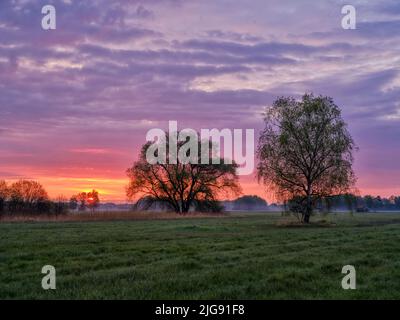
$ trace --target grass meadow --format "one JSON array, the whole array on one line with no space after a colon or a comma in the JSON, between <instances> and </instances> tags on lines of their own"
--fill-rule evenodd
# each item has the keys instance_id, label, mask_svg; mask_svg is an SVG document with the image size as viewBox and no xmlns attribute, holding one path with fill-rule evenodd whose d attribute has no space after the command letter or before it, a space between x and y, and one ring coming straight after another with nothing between
<instances>
[{"instance_id":1,"label":"grass meadow","mask_svg":"<svg viewBox=\"0 0 400 320\"><path fill-rule=\"evenodd\" d=\"M201 216L172 219L155 215L154 219L122 219L105 221L33 221L29 222L5 221L0 222L0 299L400 299L400 214L375 213L361 214L334 214L313 217L311 226L300 226L277 213L236 213L223 216L213 217ZM41 267L48 264L53 265L57 273L57 290L43 290L41 286ZM341 289L342 267L347 264L354 265L357 272L357 290L345 290Z\"/></svg>"}]
</instances>

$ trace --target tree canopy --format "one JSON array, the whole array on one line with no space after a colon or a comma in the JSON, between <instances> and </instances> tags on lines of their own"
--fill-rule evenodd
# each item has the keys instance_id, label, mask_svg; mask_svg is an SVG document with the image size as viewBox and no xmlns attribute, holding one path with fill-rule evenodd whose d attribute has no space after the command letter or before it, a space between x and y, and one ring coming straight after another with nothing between
<instances>
[{"instance_id":1,"label":"tree canopy","mask_svg":"<svg viewBox=\"0 0 400 320\"><path fill-rule=\"evenodd\" d=\"M334 103L332 98L310 94L305 94L300 101L290 97L282 97L277 99L271 107L266 108L264 119L265 127L260 136L257 154L259 160L258 169L258 179L274 190L277 196L283 200L296 199L302 214L303 222L308 222L314 206L318 199L348 192L355 182L355 177L352 169L353 157L353 152L356 148L355 144L342 117L339 107Z\"/></svg>"},{"instance_id":2,"label":"tree canopy","mask_svg":"<svg viewBox=\"0 0 400 320\"><path fill-rule=\"evenodd\" d=\"M233 203L234 203L233 209L236 210L263 210L267 209L268 204L265 200L258 196L254 195L246 195L236 199Z\"/></svg>"},{"instance_id":3,"label":"tree canopy","mask_svg":"<svg viewBox=\"0 0 400 320\"><path fill-rule=\"evenodd\" d=\"M240 188L238 183L237 166L234 162L229 164L225 164L223 159L219 159L219 164L215 164L211 160L209 164L201 164L200 144L205 143L199 141L199 146L195 154L190 154L194 150L185 149L185 142L178 143L178 153L181 148L187 152L187 157L199 157L198 163L189 163L178 160L176 164L158 162L153 164L149 163L146 158L146 153L151 144L150 141L143 146L139 158L127 172L130 181L127 190L127 196L131 199L135 197L139 197L138 202L148 208L155 203L159 204L170 210L183 214L187 213L192 209L198 211L220 211L222 208L218 201L218 197L222 194L226 195L230 193L236 194L240 194ZM169 147L167 142L167 155Z\"/></svg>"}]
</instances>

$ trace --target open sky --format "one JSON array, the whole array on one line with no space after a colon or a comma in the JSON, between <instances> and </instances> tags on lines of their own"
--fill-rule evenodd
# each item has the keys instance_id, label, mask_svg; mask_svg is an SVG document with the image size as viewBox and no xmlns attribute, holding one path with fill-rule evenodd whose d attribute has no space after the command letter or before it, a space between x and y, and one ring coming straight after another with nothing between
<instances>
[{"instance_id":1,"label":"open sky","mask_svg":"<svg viewBox=\"0 0 400 320\"><path fill-rule=\"evenodd\" d=\"M21 178L37 179L42 182L52 197L62 194L69 196L79 191L97 188L104 200L125 201L126 170L133 162L148 130L155 127L166 128L169 120L177 120L179 128L254 128L257 132L263 127L261 111L279 95L301 96L305 92L332 96L338 105L360 150L356 154L355 169L358 179L357 186L361 193L387 196L400 193L400 4L397 0L324 0L201 0L114 0L1 0L0 5L0 179L11 181ZM45 31L41 26L41 7L51 3L56 7L57 29ZM344 30L341 26L343 4L352 4L357 10L357 30ZM253 175L241 178L244 193L261 195L271 201L273 197L256 183Z\"/></svg>"}]
</instances>

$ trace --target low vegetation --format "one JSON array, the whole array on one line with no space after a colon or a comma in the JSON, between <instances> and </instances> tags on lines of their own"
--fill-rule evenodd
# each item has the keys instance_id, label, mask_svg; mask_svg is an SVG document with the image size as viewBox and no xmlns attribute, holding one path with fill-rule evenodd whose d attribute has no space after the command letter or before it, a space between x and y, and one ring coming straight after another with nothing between
<instances>
[{"instance_id":1,"label":"low vegetation","mask_svg":"<svg viewBox=\"0 0 400 320\"><path fill-rule=\"evenodd\" d=\"M68 222L0 223L0 298L7 299L23 298L92 299L304 299L400 299L400 263L398 257L400 250L400 214L332 214L327 217L316 215L310 224L283 225L292 218L270 213L243 213L215 218L201 217L195 219L186 217L172 220L90 222ZM45 291L41 287L41 267L47 264L54 265L57 271L57 289ZM357 272L357 290L345 290L341 289L342 267L348 264L354 265Z\"/></svg>"}]
</instances>

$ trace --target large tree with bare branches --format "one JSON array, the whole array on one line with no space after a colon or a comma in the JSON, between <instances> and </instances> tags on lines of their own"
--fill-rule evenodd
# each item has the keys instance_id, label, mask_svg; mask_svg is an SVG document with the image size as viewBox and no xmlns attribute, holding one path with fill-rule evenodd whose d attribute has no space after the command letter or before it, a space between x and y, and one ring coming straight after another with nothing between
<instances>
[{"instance_id":1,"label":"large tree with bare branches","mask_svg":"<svg viewBox=\"0 0 400 320\"><path fill-rule=\"evenodd\" d=\"M20 180L10 185L9 189L9 201L8 206L11 212L17 212L22 211L29 212L40 212L48 210L49 200L48 194L44 188L40 183L36 181L26 180Z\"/></svg>"},{"instance_id":2,"label":"large tree with bare branches","mask_svg":"<svg viewBox=\"0 0 400 320\"><path fill-rule=\"evenodd\" d=\"M259 158L258 173L259 179L275 191L278 197L283 200L296 200L297 208L300 208L303 222L308 223L316 201L334 195L343 194L349 191L354 184L355 178L352 168L353 158L353 152L356 148L353 140L342 117L339 107L333 102L332 98L320 96L316 97L311 94L305 94L300 102L293 98L283 97L276 100L271 107L267 108L265 114L265 127L260 136L257 153Z\"/></svg>"},{"instance_id":3,"label":"large tree with bare branches","mask_svg":"<svg viewBox=\"0 0 400 320\"><path fill-rule=\"evenodd\" d=\"M235 163L227 163L221 158L218 165L211 161L209 164L201 164L200 158L201 156L200 152L191 150L187 153L196 152L195 155L186 154L190 157L198 157L198 163L184 163L178 159L177 164L169 163L168 158L166 163L150 163L146 157L146 153L151 144L149 141L142 148L139 158L127 172L130 182L127 188L127 196L130 198L140 197L138 203L142 203L144 208L148 208L155 203L163 205L163 206L180 214L186 214L189 210L204 211L220 211L221 209L218 200L221 195L236 194L240 193L240 188L238 183L237 166ZM184 148L185 143L182 142L177 145L179 153L180 148ZM202 149L200 141L197 150ZM167 152L168 153L169 146L167 142Z\"/></svg>"}]
</instances>

